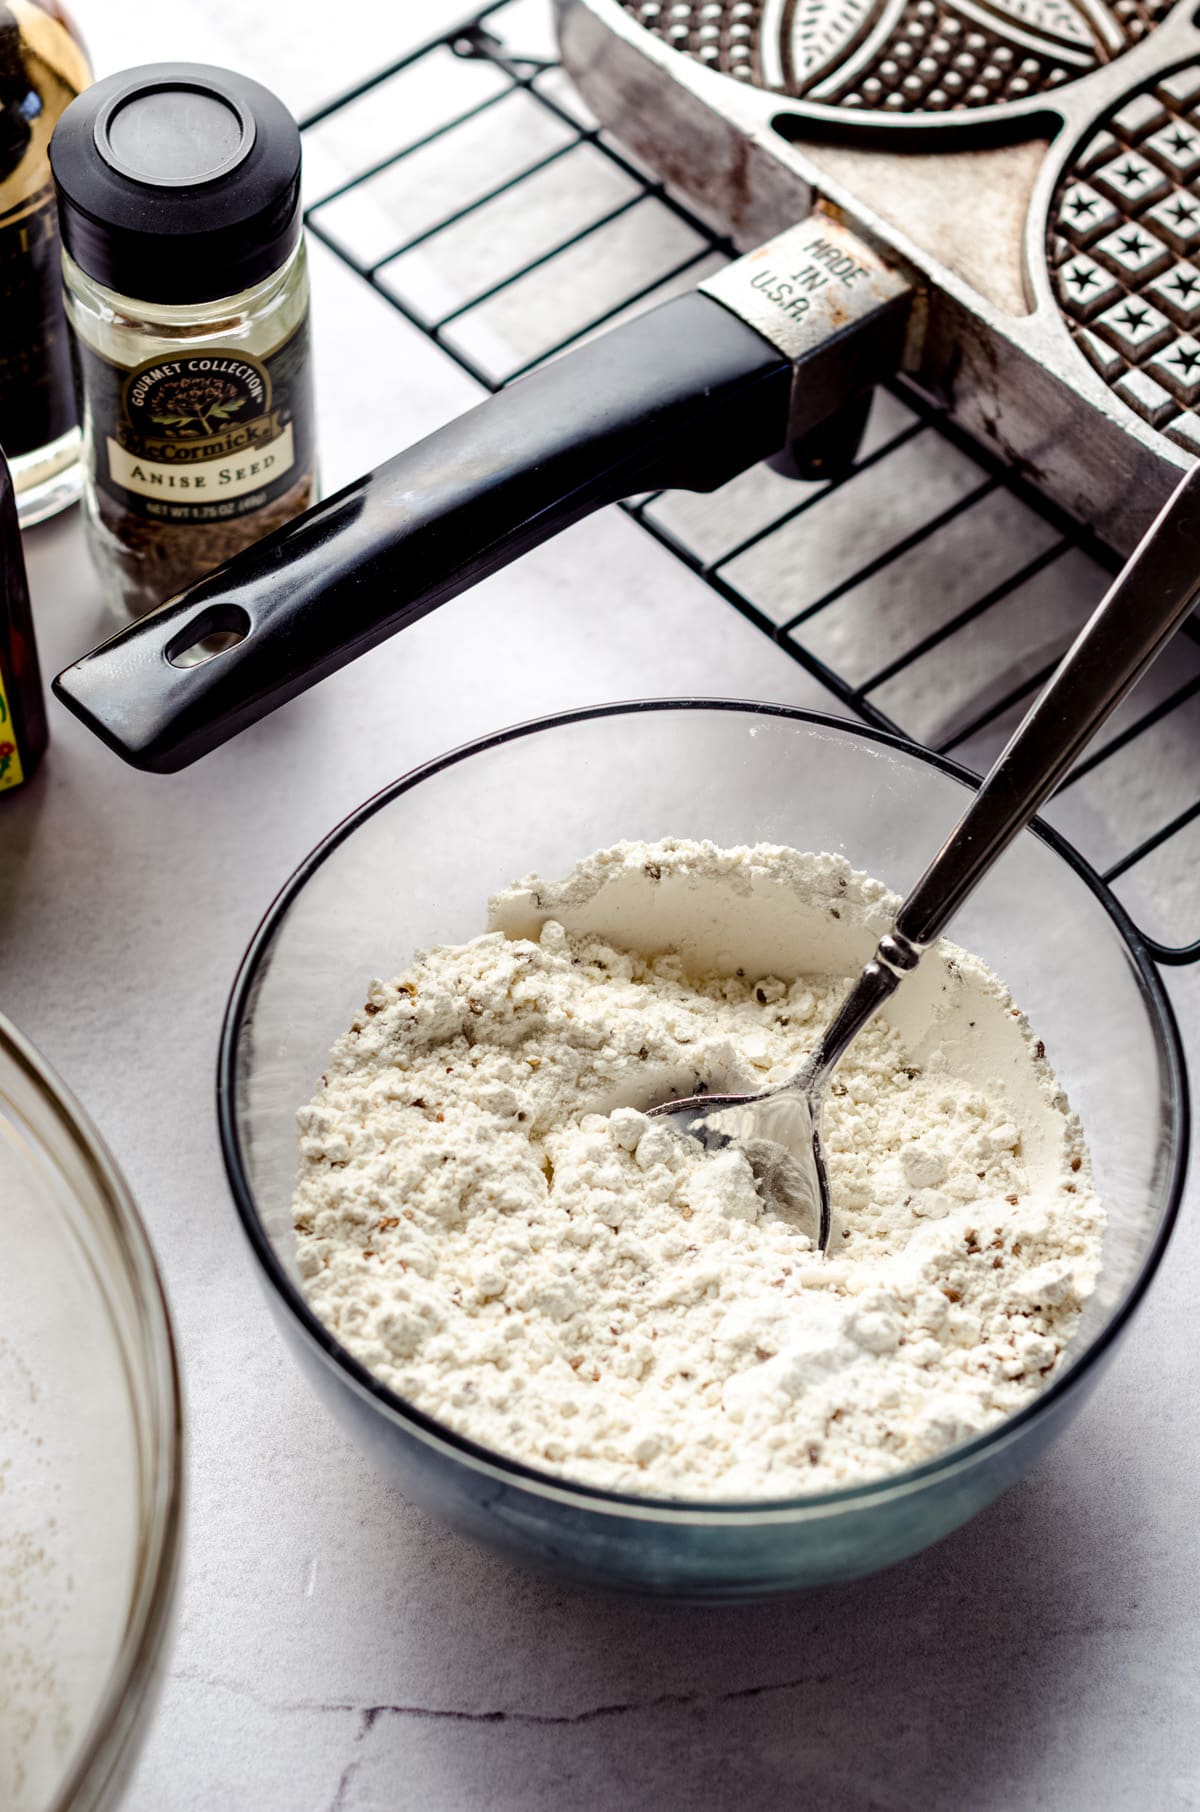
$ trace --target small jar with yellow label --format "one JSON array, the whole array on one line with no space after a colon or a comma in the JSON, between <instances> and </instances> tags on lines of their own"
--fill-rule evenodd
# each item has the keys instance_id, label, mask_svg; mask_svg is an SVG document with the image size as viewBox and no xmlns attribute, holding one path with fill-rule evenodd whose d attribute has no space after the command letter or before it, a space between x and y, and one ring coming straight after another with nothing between
<instances>
[{"instance_id":1,"label":"small jar with yellow label","mask_svg":"<svg viewBox=\"0 0 1200 1812\"><path fill-rule=\"evenodd\" d=\"M62 230L66 312L72 331L86 470L84 497L90 549L111 604L123 618L141 615L316 501L316 467L309 345L309 297L300 209L300 137L292 116L268 90L242 76L203 65L175 64L139 68L95 84L65 111L49 147Z\"/></svg>"}]
</instances>

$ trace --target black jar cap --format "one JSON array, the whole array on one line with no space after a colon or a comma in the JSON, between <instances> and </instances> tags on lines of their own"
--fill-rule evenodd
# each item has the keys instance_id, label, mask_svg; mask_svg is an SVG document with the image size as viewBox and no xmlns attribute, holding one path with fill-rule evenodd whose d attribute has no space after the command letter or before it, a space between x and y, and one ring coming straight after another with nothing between
<instances>
[{"instance_id":1,"label":"black jar cap","mask_svg":"<svg viewBox=\"0 0 1200 1812\"><path fill-rule=\"evenodd\" d=\"M60 117L49 147L64 247L84 272L101 285L135 299L177 305L234 295L262 280L282 264L300 238L300 134L285 106L262 85L235 73L199 64L174 63L142 66L102 80L78 96Z\"/></svg>"}]
</instances>

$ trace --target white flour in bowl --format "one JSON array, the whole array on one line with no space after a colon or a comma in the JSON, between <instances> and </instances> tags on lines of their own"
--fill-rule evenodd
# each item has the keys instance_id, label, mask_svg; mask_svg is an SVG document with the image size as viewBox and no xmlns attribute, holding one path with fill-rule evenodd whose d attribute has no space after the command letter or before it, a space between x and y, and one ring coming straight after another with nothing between
<instances>
[{"instance_id":1,"label":"white flour in bowl","mask_svg":"<svg viewBox=\"0 0 1200 1812\"><path fill-rule=\"evenodd\" d=\"M531 876L492 901L490 931L465 946L430 949L396 980L375 983L301 1123L295 1220L304 1290L314 1310L350 1351L402 1398L485 1447L579 1482L650 1495L723 1499L785 1497L844 1486L914 1466L1029 1403L1056 1369L1098 1272L1103 1221L1079 1127L1022 1014L982 962L942 942L842 1059L822 1119L836 1222L830 1257L821 1258L802 1229L764 1207L740 1153L708 1154L637 1111L671 1093L760 1087L793 1073L896 908L894 896L835 856L666 840L599 851L559 884Z\"/></svg>"}]
</instances>

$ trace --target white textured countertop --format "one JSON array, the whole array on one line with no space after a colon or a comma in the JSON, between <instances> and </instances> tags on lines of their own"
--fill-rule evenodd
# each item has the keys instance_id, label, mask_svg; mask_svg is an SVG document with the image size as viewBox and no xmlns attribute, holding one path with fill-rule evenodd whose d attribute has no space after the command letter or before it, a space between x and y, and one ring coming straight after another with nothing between
<instances>
[{"instance_id":1,"label":"white textured countertop","mask_svg":"<svg viewBox=\"0 0 1200 1812\"><path fill-rule=\"evenodd\" d=\"M130 1812L379 1812L385 1809L816 1808L820 1812L1059 1812L1200 1807L1200 1458L1200 1232L1186 1207L1165 1268L1109 1376L1037 1474L943 1546L877 1579L764 1609L674 1610L607 1601L522 1575L428 1521L372 1472L312 1397L274 1334L228 1199L214 1128L212 1076L221 1012L233 971L263 909L296 862L337 819L397 773L476 734L555 708L638 694L708 692L827 704L820 686L627 519L611 510L449 606L186 773L166 781L125 770L55 705L50 758L25 795L4 801L0 840L0 1001L87 1104L130 1179L164 1268L184 1359L189 1417L189 1524L181 1619L167 1687L129 1802ZM335 9L297 0L91 1L81 8L100 70L168 55L240 64L304 109L459 9L352 0ZM318 246L313 256L320 415L327 489L458 411L477 393L448 360ZM44 670L51 675L101 632L77 521L67 518L27 536ZM1195 1059L1200 1014L1190 974L1173 987Z\"/></svg>"}]
</instances>

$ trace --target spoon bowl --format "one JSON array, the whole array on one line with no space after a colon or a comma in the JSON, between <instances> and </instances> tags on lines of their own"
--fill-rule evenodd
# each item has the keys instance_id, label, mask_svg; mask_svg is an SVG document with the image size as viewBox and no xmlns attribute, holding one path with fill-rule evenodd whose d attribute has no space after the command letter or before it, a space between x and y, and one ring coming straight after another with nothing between
<instances>
[{"instance_id":1,"label":"spoon bowl","mask_svg":"<svg viewBox=\"0 0 1200 1812\"><path fill-rule=\"evenodd\" d=\"M805 1232L822 1253L828 1250L831 1228L831 1201L819 1133L819 1094L809 1092L807 1069L792 1081L757 1094L699 1094L650 1107L648 1117L664 1119L676 1133L697 1139L708 1150L740 1147L749 1163L765 1205L771 1212Z\"/></svg>"}]
</instances>

